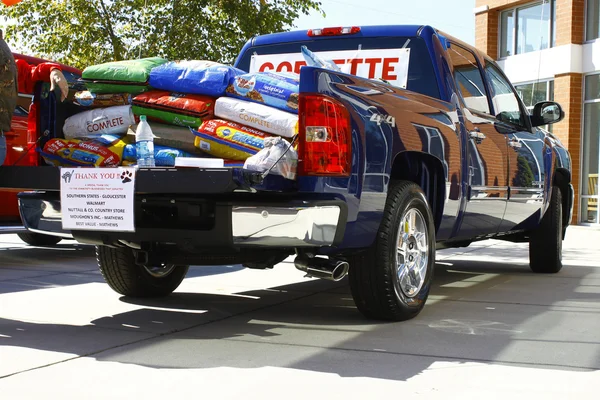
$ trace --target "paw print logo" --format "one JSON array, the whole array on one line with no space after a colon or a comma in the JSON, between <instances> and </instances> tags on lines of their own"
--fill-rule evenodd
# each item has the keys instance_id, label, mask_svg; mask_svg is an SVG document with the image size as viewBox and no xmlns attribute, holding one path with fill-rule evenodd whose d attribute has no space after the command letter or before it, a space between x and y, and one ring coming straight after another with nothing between
<instances>
[{"instance_id":1,"label":"paw print logo","mask_svg":"<svg viewBox=\"0 0 600 400\"><path fill-rule=\"evenodd\" d=\"M122 183L127 183L132 181L132 175L131 171L124 171L121 175Z\"/></svg>"}]
</instances>

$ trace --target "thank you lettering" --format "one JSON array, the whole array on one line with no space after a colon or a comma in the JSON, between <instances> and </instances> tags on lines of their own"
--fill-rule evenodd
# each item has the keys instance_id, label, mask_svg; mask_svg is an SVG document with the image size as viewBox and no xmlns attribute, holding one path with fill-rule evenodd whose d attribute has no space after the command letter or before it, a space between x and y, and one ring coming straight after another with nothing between
<instances>
[{"instance_id":1,"label":"thank you lettering","mask_svg":"<svg viewBox=\"0 0 600 400\"><path fill-rule=\"evenodd\" d=\"M61 199L62 225L65 230L115 231L122 231L131 232L135 231L134 218L134 190L136 169L131 167L122 167L118 168L111 168L103 171L96 168L61 168Z\"/></svg>"}]
</instances>

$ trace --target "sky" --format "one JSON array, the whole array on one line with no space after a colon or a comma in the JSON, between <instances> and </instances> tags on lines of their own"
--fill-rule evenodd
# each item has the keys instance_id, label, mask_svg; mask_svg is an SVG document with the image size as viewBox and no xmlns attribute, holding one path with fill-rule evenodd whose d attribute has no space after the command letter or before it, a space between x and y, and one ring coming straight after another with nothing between
<instances>
[{"instance_id":1,"label":"sky","mask_svg":"<svg viewBox=\"0 0 600 400\"><path fill-rule=\"evenodd\" d=\"M475 0L320 0L326 15L325 19L317 13L307 16L301 16L295 23L298 29L319 28L333 26L410 24L421 25L430 25L474 46L475 36L475 17L473 11L475 7Z\"/></svg>"}]
</instances>

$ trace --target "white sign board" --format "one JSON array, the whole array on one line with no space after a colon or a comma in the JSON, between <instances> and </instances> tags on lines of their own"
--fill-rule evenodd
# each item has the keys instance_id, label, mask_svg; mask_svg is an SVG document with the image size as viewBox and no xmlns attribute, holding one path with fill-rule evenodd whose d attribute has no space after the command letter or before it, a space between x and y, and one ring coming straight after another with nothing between
<instances>
[{"instance_id":1,"label":"white sign board","mask_svg":"<svg viewBox=\"0 0 600 400\"><path fill-rule=\"evenodd\" d=\"M355 75L369 79L384 79L396 87L406 88L410 54L410 48L401 48L397 49L361 50L314 52L322 59L334 61L344 73ZM281 72L292 72L299 73L301 67L307 65L302 53L293 53L266 55L252 55L249 73L268 71Z\"/></svg>"},{"instance_id":2,"label":"white sign board","mask_svg":"<svg viewBox=\"0 0 600 400\"><path fill-rule=\"evenodd\" d=\"M136 168L132 167L121 167L117 168L61 168L60 175L61 184L60 188L61 196L62 226L66 230L115 231L122 231L131 232L135 231L134 220L134 192Z\"/></svg>"}]
</instances>

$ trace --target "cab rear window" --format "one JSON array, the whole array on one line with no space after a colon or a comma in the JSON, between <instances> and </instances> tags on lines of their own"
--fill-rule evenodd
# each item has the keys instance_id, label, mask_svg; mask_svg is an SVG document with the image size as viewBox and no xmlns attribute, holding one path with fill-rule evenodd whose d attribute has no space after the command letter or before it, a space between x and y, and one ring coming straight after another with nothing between
<instances>
[{"instance_id":1,"label":"cab rear window","mask_svg":"<svg viewBox=\"0 0 600 400\"><path fill-rule=\"evenodd\" d=\"M406 89L415 92L439 99L440 95L430 55L423 39L415 37L395 37L341 38L337 37L330 39L309 40L251 47L239 58L237 67L246 71L250 70L252 55L269 55L295 53L299 54L302 46L306 46L313 52L347 51L358 50L375 50L398 49L406 48L411 49L407 74ZM277 68L283 71L294 71L293 67L284 68Z\"/></svg>"}]
</instances>

